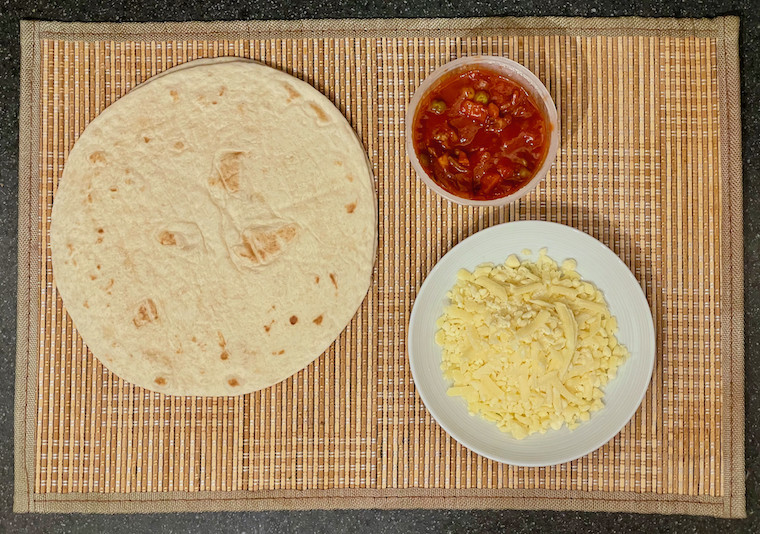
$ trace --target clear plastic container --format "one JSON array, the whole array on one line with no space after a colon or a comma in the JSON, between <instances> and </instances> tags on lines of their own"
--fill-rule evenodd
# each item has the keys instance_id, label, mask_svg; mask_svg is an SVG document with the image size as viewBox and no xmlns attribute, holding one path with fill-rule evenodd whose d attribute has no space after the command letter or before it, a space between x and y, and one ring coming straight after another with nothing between
<instances>
[{"instance_id":1,"label":"clear plastic container","mask_svg":"<svg viewBox=\"0 0 760 534\"><path fill-rule=\"evenodd\" d=\"M418 177L431 189L444 198L459 204L477 206L501 206L509 204L530 193L546 175L553 164L560 144L557 110L550 94L541 81L526 67L507 58L496 56L467 56L447 63L433 72L426 78L415 92L407 108L405 129L407 154ZM485 68L499 73L523 87L538 105L551 128L547 153L542 165L530 181L516 192L510 195L491 200L473 200L459 197L445 190L434 181L422 167L413 145L412 130L415 116L421 101L443 76L456 71L464 72L477 68Z\"/></svg>"}]
</instances>

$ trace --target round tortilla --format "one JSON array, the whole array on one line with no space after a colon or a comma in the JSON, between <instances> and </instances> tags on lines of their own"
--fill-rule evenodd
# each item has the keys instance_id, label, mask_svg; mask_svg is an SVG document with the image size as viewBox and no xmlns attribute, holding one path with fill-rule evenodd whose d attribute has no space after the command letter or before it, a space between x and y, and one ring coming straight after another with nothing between
<instances>
[{"instance_id":1,"label":"round tortilla","mask_svg":"<svg viewBox=\"0 0 760 534\"><path fill-rule=\"evenodd\" d=\"M237 395L268 387L301 370L324 352L349 322L365 296L371 280L375 251L377 219L372 175L362 145L341 113L311 85L256 62L239 60L184 65L150 81L112 104L88 126L70 153L54 199L50 235L54 279L67 310L88 348L113 373L138 386L168 394L210 396Z\"/></svg>"}]
</instances>

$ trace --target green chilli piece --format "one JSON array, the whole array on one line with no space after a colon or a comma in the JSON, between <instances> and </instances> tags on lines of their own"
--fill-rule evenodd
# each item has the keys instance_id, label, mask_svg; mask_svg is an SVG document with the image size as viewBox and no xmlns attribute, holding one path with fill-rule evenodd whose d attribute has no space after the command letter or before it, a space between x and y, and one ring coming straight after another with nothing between
<instances>
[{"instance_id":1,"label":"green chilli piece","mask_svg":"<svg viewBox=\"0 0 760 534\"><path fill-rule=\"evenodd\" d=\"M447 106L444 100L436 99L431 102L430 107L431 111L437 114L441 114L446 111Z\"/></svg>"},{"instance_id":2,"label":"green chilli piece","mask_svg":"<svg viewBox=\"0 0 760 534\"><path fill-rule=\"evenodd\" d=\"M477 103L484 104L482 105L488 104L490 98L489 94L485 91L480 90L475 93L474 97L474 101Z\"/></svg>"}]
</instances>

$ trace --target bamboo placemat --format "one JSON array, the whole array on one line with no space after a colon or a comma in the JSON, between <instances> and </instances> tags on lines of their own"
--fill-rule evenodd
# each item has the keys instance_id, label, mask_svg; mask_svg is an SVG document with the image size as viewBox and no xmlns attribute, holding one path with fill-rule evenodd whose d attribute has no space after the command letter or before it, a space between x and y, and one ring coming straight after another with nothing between
<instances>
[{"instance_id":1,"label":"bamboo placemat","mask_svg":"<svg viewBox=\"0 0 760 534\"><path fill-rule=\"evenodd\" d=\"M103 512L325 508L539 508L700 514L734 517L744 516L742 222L738 52L738 20L548 19L374 20L116 24L22 23L19 234L19 274L15 507L16 511ZM68 152L89 121L115 100L158 72L193 59L228 55L256 58L311 82L337 105L360 134L372 162L378 195L379 247L373 285L359 313L332 347L306 370L267 390L235 398L167 397L131 386L107 371L85 348L56 293L48 246L50 207ZM630 267L646 291L657 329L657 361L649 391L635 417L614 440L580 460L547 468L523 468L494 463L463 449L432 421L414 388L406 356L406 327L417 290L436 261L457 242L486 226L517 219L552 220L577 227L609 245ZM403 124L406 102L427 73L457 56L480 53L504 55L524 63L544 81L559 106L563 144L547 180L525 200L505 209L465 209L442 200L416 181L404 152Z\"/></svg>"}]
</instances>

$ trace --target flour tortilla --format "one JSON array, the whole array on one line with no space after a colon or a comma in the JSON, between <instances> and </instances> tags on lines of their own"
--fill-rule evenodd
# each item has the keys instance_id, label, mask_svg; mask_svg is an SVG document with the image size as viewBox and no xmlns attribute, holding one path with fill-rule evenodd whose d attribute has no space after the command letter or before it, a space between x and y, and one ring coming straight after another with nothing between
<instances>
[{"instance_id":1,"label":"flour tortilla","mask_svg":"<svg viewBox=\"0 0 760 534\"><path fill-rule=\"evenodd\" d=\"M238 395L271 386L304 368L327 349L351 319L369 288L374 260L377 224L373 182L364 150L345 118L326 98L307 83L252 61L192 62L149 81L113 104L89 125L71 151L54 199L50 236L54 278L66 308L88 348L116 375L141 387L174 395Z\"/></svg>"}]
</instances>

